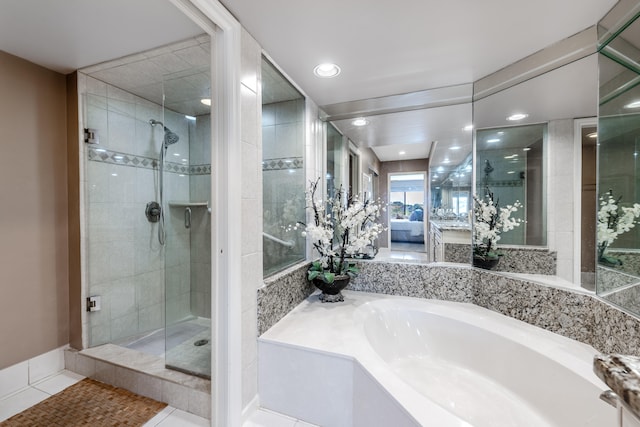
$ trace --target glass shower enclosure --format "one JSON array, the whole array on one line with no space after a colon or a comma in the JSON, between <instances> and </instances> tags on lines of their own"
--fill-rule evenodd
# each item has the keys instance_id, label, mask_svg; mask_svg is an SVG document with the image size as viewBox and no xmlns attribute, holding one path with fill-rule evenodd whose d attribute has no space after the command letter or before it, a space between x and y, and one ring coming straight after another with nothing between
<instances>
[{"instance_id":1,"label":"glass shower enclosure","mask_svg":"<svg viewBox=\"0 0 640 427\"><path fill-rule=\"evenodd\" d=\"M83 123L87 137L84 160L85 182L85 227L87 239L86 294L95 301L87 314L87 342L89 347L110 343L164 358L166 367L208 378L211 374L211 219L210 211L211 175L210 54L210 37L204 35L93 67L78 75L83 102Z\"/></svg>"}]
</instances>

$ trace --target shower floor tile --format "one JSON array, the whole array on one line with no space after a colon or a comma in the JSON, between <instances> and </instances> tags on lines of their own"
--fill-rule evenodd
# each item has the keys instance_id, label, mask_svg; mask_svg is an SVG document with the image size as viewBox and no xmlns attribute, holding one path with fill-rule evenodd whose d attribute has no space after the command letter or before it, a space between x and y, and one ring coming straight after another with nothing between
<instances>
[{"instance_id":1,"label":"shower floor tile","mask_svg":"<svg viewBox=\"0 0 640 427\"><path fill-rule=\"evenodd\" d=\"M210 320L198 318L181 322L174 325L170 325L167 329L166 340L165 346L165 329L159 329L145 335L132 338L122 341L115 342L114 344L156 356L164 357L166 349L171 349L182 344L205 331L210 330Z\"/></svg>"}]
</instances>

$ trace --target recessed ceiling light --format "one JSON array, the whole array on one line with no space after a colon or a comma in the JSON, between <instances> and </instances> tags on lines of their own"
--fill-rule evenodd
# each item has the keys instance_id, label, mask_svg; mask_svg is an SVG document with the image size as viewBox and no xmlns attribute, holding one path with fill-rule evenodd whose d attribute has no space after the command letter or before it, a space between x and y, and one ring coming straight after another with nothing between
<instances>
[{"instance_id":1,"label":"recessed ceiling light","mask_svg":"<svg viewBox=\"0 0 640 427\"><path fill-rule=\"evenodd\" d=\"M494 138L486 140L487 143L494 143L502 141L498 138Z\"/></svg>"},{"instance_id":2,"label":"recessed ceiling light","mask_svg":"<svg viewBox=\"0 0 640 427\"><path fill-rule=\"evenodd\" d=\"M445 164L446 164L450 163L450 159L446 158L443 160L444 165Z\"/></svg>"},{"instance_id":3,"label":"recessed ceiling light","mask_svg":"<svg viewBox=\"0 0 640 427\"><path fill-rule=\"evenodd\" d=\"M459 146L453 146L448 148L451 150L458 150L462 148Z\"/></svg>"},{"instance_id":4,"label":"recessed ceiling light","mask_svg":"<svg viewBox=\"0 0 640 427\"><path fill-rule=\"evenodd\" d=\"M443 172L444 170L445 169L441 166L439 166L436 170L439 172Z\"/></svg>"},{"instance_id":5,"label":"recessed ceiling light","mask_svg":"<svg viewBox=\"0 0 640 427\"><path fill-rule=\"evenodd\" d=\"M367 119L363 118L356 118L358 119L354 119L351 123L355 126L364 126L368 124L369 122Z\"/></svg>"},{"instance_id":6,"label":"recessed ceiling light","mask_svg":"<svg viewBox=\"0 0 640 427\"><path fill-rule=\"evenodd\" d=\"M314 74L319 77L324 78L329 78L337 76L341 71L340 67L338 65L331 63L323 63L318 65L314 69Z\"/></svg>"},{"instance_id":7,"label":"recessed ceiling light","mask_svg":"<svg viewBox=\"0 0 640 427\"><path fill-rule=\"evenodd\" d=\"M400 150L399 155L404 155L407 153L405 151L401 151Z\"/></svg>"},{"instance_id":8,"label":"recessed ceiling light","mask_svg":"<svg viewBox=\"0 0 640 427\"><path fill-rule=\"evenodd\" d=\"M204 98L200 100L201 103L207 106L211 106L211 99L209 98Z\"/></svg>"},{"instance_id":9,"label":"recessed ceiling light","mask_svg":"<svg viewBox=\"0 0 640 427\"><path fill-rule=\"evenodd\" d=\"M473 128L473 124L472 126L471 124L466 126L462 129L465 131L471 131Z\"/></svg>"},{"instance_id":10,"label":"recessed ceiling light","mask_svg":"<svg viewBox=\"0 0 640 427\"><path fill-rule=\"evenodd\" d=\"M590 138L597 138L597 132L593 132L586 135L586 136Z\"/></svg>"},{"instance_id":11,"label":"recessed ceiling light","mask_svg":"<svg viewBox=\"0 0 640 427\"><path fill-rule=\"evenodd\" d=\"M523 151L529 151L532 149L530 147L527 147L523 148Z\"/></svg>"},{"instance_id":12,"label":"recessed ceiling light","mask_svg":"<svg viewBox=\"0 0 640 427\"><path fill-rule=\"evenodd\" d=\"M640 100L637 100L625 105L624 104L624 108L630 109L639 108L640 108Z\"/></svg>"},{"instance_id":13,"label":"recessed ceiling light","mask_svg":"<svg viewBox=\"0 0 640 427\"><path fill-rule=\"evenodd\" d=\"M185 115L185 118L188 120L192 121L196 121L196 117L188 115Z\"/></svg>"},{"instance_id":14,"label":"recessed ceiling light","mask_svg":"<svg viewBox=\"0 0 640 427\"><path fill-rule=\"evenodd\" d=\"M507 120L512 121L518 121L528 117L528 114L520 113L516 113L506 118ZM639 105L640 107L640 104Z\"/></svg>"},{"instance_id":15,"label":"recessed ceiling light","mask_svg":"<svg viewBox=\"0 0 640 427\"><path fill-rule=\"evenodd\" d=\"M173 155L177 157L181 156L180 155L180 153L174 153Z\"/></svg>"},{"instance_id":16,"label":"recessed ceiling light","mask_svg":"<svg viewBox=\"0 0 640 427\"><path fill-rule=\"evenodd\" d=\"M506 173L510 174L514 174L516 172L514 171L509 171Z\"/></svg>"}]
</instances>

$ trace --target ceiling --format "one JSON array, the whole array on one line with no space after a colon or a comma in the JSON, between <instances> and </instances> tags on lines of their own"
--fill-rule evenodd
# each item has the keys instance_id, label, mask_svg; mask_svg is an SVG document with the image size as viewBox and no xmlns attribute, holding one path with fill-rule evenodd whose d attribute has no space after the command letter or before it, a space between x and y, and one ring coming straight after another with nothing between
<instances>
[{"instance_id":1,"label":"ceiling","mask_svg":"<svg viewBox=\"0 0 640 427\"><path fill-rule=\"evenodd\" d=\"M446 2L431 0L406 0L401 3L359 0L318 2L277 0L266 2L251 0L222 0L224 4L255 38L274 61L314 102L328 111L339 104L359 100L374 100L378 98L470 83L543 48L593 25L615 4L615 0L541 0L534 2L520 2L457 0ZM58 0L51 2L36 0L1 0L0 49L56 71L64 73L196 37L203 32L167 0ZM372 148L381 159L390 160L428 155L434 141L438 141L436 154L444 158L455 154L448 148L469 139L461 129L472 119L469 104L465 107L451 106L404 112L372 113L368 129L356 129L345 119L335 124L358 145ZM334 79L318 79L311 72L320 62L336 62L343 72ZM130 76L134 75L143 58L135 55L128 65ZM160 67L170 67L186 59L171 51L172 57ZM155 73L146 68L144 73Z\"/></svg>"}]
</instances>

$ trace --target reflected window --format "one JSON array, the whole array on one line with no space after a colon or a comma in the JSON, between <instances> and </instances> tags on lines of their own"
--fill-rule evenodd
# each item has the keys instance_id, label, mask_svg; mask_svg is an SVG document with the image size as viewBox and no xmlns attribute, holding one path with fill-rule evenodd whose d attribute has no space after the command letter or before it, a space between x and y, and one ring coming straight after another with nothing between
<instances>
[{"instance_id":1,"label":"reflected window","mask_svg":"<svg viewBox=\"0 0 640 427\"><path fill-rule=\"evenodd\" d=\"M502 207L519 201L523 206L511 216L523 220L523 225L501 235L500 245L522 245L543 246L547 244L546 206L545 151L547 136L547 124L543 124L478 130L476 137L476 194L482 198L491 192Z\"/></svg>"}]
</instances>

